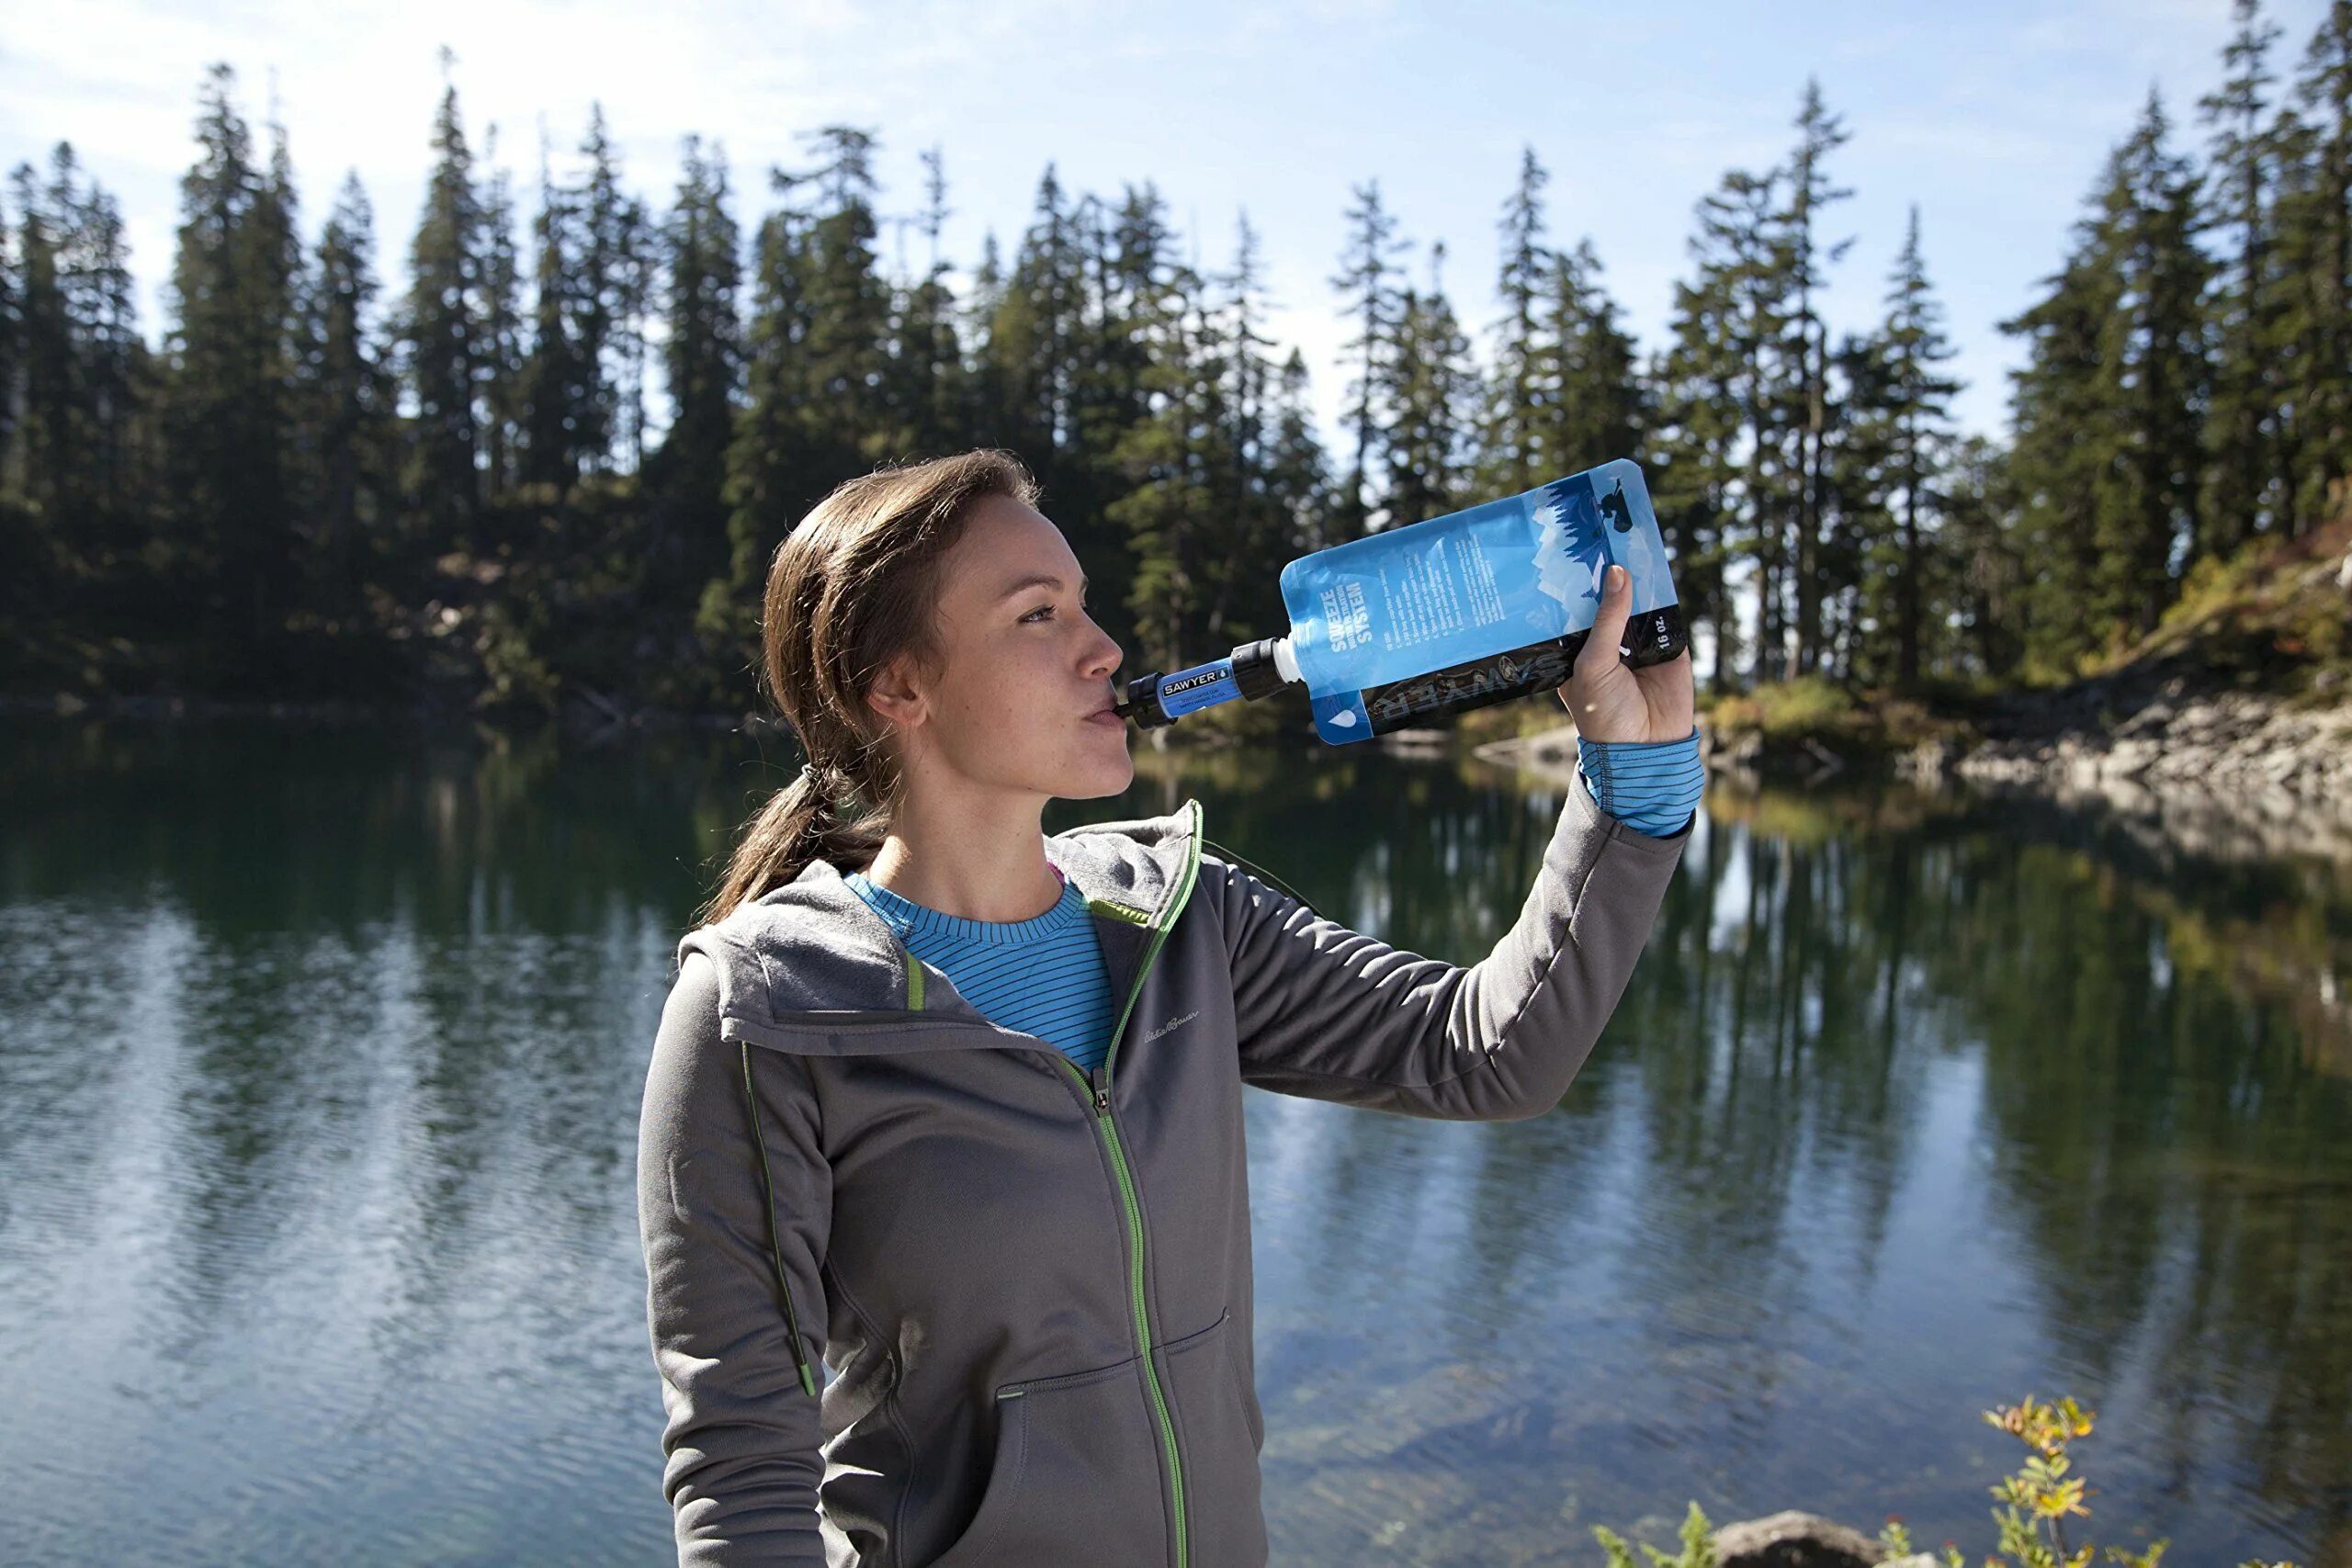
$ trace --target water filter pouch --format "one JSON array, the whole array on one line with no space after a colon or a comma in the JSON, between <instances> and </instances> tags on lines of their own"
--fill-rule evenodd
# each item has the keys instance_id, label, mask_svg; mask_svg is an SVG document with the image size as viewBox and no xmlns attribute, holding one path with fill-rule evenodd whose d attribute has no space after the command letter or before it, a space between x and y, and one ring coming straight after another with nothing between
<instances>
[{"instance_id":1,"label":"water filter pouch","mask_svg":"<svg viewBox=\"0 0 2352 1568\"><path fill-rule=\"evenodd\" d=\"M1379 533L1294 559L1279 579L1291 622L1291 641L1319 737L1333 745L1360 740L1419 721L1557 686L1566 681L1598 613L1607 565L1622 563L1632 576L1633 602L1625 657L1634 666L1671 660L1685 647L1684 628L1651 502L1638 465L1619 458L1514 496Z\"/></svg>"}]
</instances>

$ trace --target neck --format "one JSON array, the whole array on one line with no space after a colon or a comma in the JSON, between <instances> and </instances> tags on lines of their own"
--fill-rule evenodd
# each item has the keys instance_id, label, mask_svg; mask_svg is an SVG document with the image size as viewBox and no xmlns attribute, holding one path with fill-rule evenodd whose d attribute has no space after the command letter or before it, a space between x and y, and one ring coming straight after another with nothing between
<instances>
[{"instance_id":1,"label":"neck","mask_svg":"<svg viewBox=\"0 0 2352 1568\"><path fill-rule=\"evenodd\" d=\"M1045 852L1042 827L1043 795L924 781L924 787L909 789L892 814L891 826L865 874L868 880L918 904L957 918L993 922L1032 919L1050 910L1061 896L1062 886Z\"/></svg>"}]
</instances>

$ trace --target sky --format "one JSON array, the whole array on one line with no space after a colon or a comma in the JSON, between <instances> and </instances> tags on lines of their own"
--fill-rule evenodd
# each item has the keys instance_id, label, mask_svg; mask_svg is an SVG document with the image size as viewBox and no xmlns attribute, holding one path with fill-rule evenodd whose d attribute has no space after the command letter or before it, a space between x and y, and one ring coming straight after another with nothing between
<instances>
[{"instance_id":1,"label":"sky","mask_svg":"<svg viewBox=\"0 0 2352 1568\"><path fill-rule=\"evenodd\" d=\"M925 265L928 243L906 223L922 203L921 152L939 146L948 184L947 259L968 268L990 230L1011 255L1049 162L1067 188L1115 198L1125 183L1155 182L1200 265L1228 266L1240 212L1260 231L1279 340L1306 351L1317 408L1336 446L1347 328L1333 290L1352 186L1375 177L1425 279L1430 240L1445 243L1444 283L1483 350L1496 307L1497 223L1526 145L1548 169L1548 241L1565 246L1589 235L1644 354L1661 345L1699 200L1730 167L1761 170L1784 154L1808 74L1852 136L1829 170L1854 196L1828 209L1823 237L1854 242L1830 269L1825 312L1834 331L1875 321L1911 203L1920 206L1924 251L1968 385L1953 407L1964 429L1999 433L2018 345L1996 329L2057 265L2094 178L2155 86L2175 120L2177 146L2203 145L2194 103L2219 80L2229 0L1983 0L1970 6L1917 4L1407 4L1400 0L1125 6L1070 0L724 0L668 9L609 0L423 0L368 9L274 0L70 0L13 8L0 24L0 164L42 163L61 138L123 206L148 339L156 341L201 78L213 61L233 66L247 118L288 127L306 232L313 237L346 171L356 169L376 208L379 272L399 288L423 195L445 42L476 152L490 127L528 206L544 125L560 179L572 171L593 102L602 101L631 187L666 208L689 132L724 145L746 236L769 205L767 170L805 165L805 131L842 122L879 136L885 265ZM2299 61L2325 0L2271 0L2281 75Z\"/></svg>"}]
</instances>

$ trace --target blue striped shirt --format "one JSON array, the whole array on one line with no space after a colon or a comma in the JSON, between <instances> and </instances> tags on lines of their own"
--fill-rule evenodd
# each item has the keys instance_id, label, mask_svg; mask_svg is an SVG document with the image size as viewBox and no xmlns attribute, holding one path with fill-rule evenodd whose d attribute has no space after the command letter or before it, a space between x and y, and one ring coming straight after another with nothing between
<instances>
[{"instance_id":1,"label":"blue striped shirt","mask_svg":"<svg viewBox=\"0 0 2352 1568\"><path fill-rule=\"evenodd\" d=\"M1674 837L1691 825L1704 788L1704 769L1700 758L1696 728L1682 739L1654 742L1606 741L1578 738L1577 765L1601 810L1652 837Z\"/></svg>"},{"instance_id":2,"label":"blue striped shirt","mask_svg":"<svg viewBox=\"0 0 2352 1568\"><path fill-rule=\"evenodd\" d=\"M843 878L918 958L945 973L958 992L992 1023L1046 1040L1085 1071L1097 1067L1107 1053L1112 1001L1108 978L1084 896L1066 876L1057 903L1038 917L1022 921L992 922L959 918L914 903L872 882L860 871Z\"/></svg>"}]
</instances>

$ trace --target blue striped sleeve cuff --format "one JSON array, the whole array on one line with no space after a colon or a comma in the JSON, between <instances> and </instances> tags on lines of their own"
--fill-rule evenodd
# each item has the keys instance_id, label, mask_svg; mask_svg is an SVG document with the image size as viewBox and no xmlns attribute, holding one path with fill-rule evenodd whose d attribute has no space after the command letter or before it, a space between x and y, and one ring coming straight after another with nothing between
<instances>
[{"instance_id":1,"label":"blue striped sleeve cuff","mask_svg":"<svg viewBox=\"0 0 2352 1568\"><path fill-rule=\"evenodd\" d=\"M1677 837L1692 824L1704 788L1704 770L1700 757L1697 728L1681 739L1656 742L1606 741L1578 738L1577 766L1602 811L1651 837Z\"/></svg>"}]
</instances>

